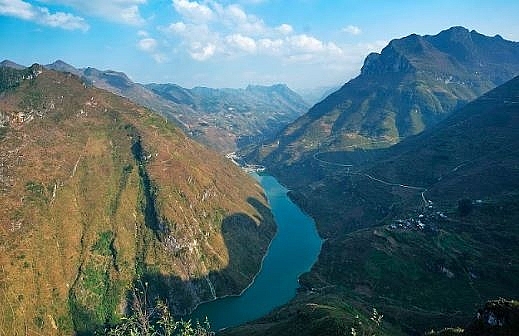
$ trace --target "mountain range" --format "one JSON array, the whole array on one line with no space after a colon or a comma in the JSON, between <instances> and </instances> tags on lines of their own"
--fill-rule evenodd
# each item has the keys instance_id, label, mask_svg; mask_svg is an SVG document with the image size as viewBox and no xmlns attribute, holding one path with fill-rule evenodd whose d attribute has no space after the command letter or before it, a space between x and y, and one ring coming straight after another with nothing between
<instances>
[{"instance_id":1,"label":"mountain range","mask_svg":"<svg viewBox=\"0 0 519 336\"><path fill-rule=\"evenodd\" d=\"M517 201L519 194L519 76L472 102L421 134L409 138L390 148L366 151L323 152L301 163L300 175L278 175L292 190L291 195L316 221L319 232L325 241L317 263L300 280L303 290L291 303L259 321L225 333L231 335L316 335L325 330L327 334L334 334L356 322L350 317L363 311L364 315L374 308L383 314L388 324L398 329L381 329L382 335L422 334L430 329L464 325L469 322L475 310L487 300L502 297L517 298L517 279L519 275L519 205Z\"/></svg>"},{"instance_id":2,"label":"mountain range","mask_svg":"<svg viewBox=\"0 0 519 336\"><path fill-rule=\"evenodd\" d=\"M417 134L434 125L454 111L482 94L519 74L519 43L505 40L499 36L489 37L461 27L454 27L432 36L412 35L391 41L380 53L373 53L366 58L360 75L314 106L304 115L289 125L273 140L256 149L256 160L263 160L273 166L277 162L283 165L291 164L302 156L312 155L317 151L352 150L356 148L378 148L390 146L409 136Z\"/></svg>"},{"instance_id":3,"label":"mountain range","mask_svg":"<svg viewBox=\"0 0 519 336\"><path fill-rule=\"evenodd\" d=\"M152 109L179 125L188 135L214 149L227 153L250 144L264 141L272 137L289 123L307 111L309 107L303 98L283 84L268 86L250 85L244 89L233 89L229 88L219 89L200 87L189 89L173 84L148 84L144 85L132 82L125 73L110 70L102 71L89 67L80 70L60 60L44 67L55 70L72 73L82 77L95 86L128 98L137 103Z\"/></svg>"},{"instance_id":4,"label":"mountain range","mask_svg":"<svg viewBox=\"0 0 519 336\"><path fill-rule=\"evenodd\" d=\"M132 287L144 292L151 298L158 296L168 303L175 314L188 312L200 302L231 294L239 294L253 279L276 229L266 199L260 186L230 161L190 139L180 129L158 114L111 93L92 87L81 78L70 73L57 72L36 64L28 68L0 67L0 205L0 330L9 334L88 335L118 321L130 309Z\"/></svg>"}]
</instances>

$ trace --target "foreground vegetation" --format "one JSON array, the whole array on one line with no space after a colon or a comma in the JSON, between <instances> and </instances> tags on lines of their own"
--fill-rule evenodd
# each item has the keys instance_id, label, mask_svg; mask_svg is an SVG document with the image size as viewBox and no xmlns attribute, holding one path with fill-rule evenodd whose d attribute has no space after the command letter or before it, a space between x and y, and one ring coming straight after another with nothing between
<instances>
[{"instance_id":1,"label":"foreground vegetation","mask_svg":"<svg viewBox=\"0 0 519 336\"><path fill-rule=\"evenodd\" d=\"M167 305L159 299L151 300L148 296L148 283L139 284L140 289L134 289L131 296L132 303L130 317L123 317L121 321L114 326L108 327L102 332L98 332L97 335L116 336L171 336L175 335L182 336L212 336L215 334L210 329L208 319L202 324L197 321L193 323L191 320L176 320L172 315L170 310Z\"/></svg>"}]
</instances>

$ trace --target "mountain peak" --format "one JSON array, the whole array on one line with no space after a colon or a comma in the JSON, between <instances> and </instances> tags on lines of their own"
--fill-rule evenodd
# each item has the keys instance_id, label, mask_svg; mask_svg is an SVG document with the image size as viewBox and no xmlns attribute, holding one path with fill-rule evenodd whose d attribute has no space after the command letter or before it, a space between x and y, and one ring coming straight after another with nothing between
<instances>
[{"instance_id":1,"label":"mountain peak","mask_svg":"<svg viewBox=\"0 0 519 336\"><path fill-rule=\"evenodd\" d=\"M410 36L400 40L393 40L383 49L381 53L371 53L366 58L363 66L361 69L361 74L366 76L386 73L396 73L409 72L413 70L413 67L403 51L408 40L409 41L416 40L416 35L410 35Z\"/></svg>"},{"instance_id":2,"label":"mountain peak","mask_svg":"<svg viewBox=\"0 0 519 336\"><path fill-rule=\"evenodd\" d=\"M245 91L251 91L270 92L274 92L285 93L292 92L292 90L285 84L283 84L279 83L281 84L265 85L254 85L250 84L246 87Z\"/></svg>"},{"instance_id":3,"label":"mountain peak","mask_svg":"<svg viewBox=\"0 0 519 336\"><path fill-rule=\"evenodd\" d=\"M73 74L80 75L80 71L78 69L62 60L59 59L54 62L50 64L48 64L44 66L45 68L61 72L68 72Z\"/></svg>"},{"instance_id":4,"label":"mountain peak","mask_svg":"<svg viewBox=\"0 0 519 336\"><path fill-rule=\"evenodd\" d=\"M336 151L358 147L365 148L389 146L411 135L417 134L439 122L452 112L486 92L519 74L519 43L486 36L462 27L452 27L433 36L422 36L414 34L391 41L381 52L368 55L361 70L361 74L311 108L306 115L287 127L272 144L273 151L267 154L267 160L284 162L293 158L305 157L299 154L323 149Z\"/></svg>"},{"instance_id":5,"label":"mountain peak","mask_svg":"<svg viewBox=\"0 0 519 336\"><path fill-rule=\"evenodd\" d=\"M60 59L57 60L53 63L50 65L61 66L66 66L71 67L71 65Z\"/></svg>"},{"instance_id":6,"label":"mountain peak","mask_svg":"<svg viewBox=\"0 0 519 336\"><path fill-rule=\"evenodd\" d=\"M468 29L462 26L454 26L452 27L447 29L440 32L438 35L446 34L457 35L467 35L471 33ZM472 30L472 32L475 32L475 30Z\"/></svg>"},{"instance_id":7,"label":"mountain peak","mask_svg":"<svg viewBox=\"0 0 519 336\"><path fill-rule=\"evenodd\" d=\"M26 67L9 60L8 61L7 59L1 62L0 63L0 67L5 67L12 68L18 70L22 70L26 68Z\"/></svg>"}]
</instances>

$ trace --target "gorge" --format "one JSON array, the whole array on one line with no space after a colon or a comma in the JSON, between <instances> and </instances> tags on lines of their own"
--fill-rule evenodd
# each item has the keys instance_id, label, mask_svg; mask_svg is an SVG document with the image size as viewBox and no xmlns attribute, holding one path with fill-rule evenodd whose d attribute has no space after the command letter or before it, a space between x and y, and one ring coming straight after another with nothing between
<instances>
[{"instance_id":1,"label":"gorge","mask_svg":"<svg viewBox=\"0 0 519 336\"><path fill-rule=\"evenodd\" d=\"M287 194L287 189L280 185L274 177L265 175L254 175L265 191L277 225L277 231L264 258L260 271L247 289L239 296L230 296L206 303L200 305L192 316L202 321L206 316L215 330L235 326L261 317L280 305L284 304L294 297L299 286L298 279L301 274L308 271L315 262L320 251L322 242L316 230L314 221L300 210L289 198Z\"/></svg>"}]
</instances>

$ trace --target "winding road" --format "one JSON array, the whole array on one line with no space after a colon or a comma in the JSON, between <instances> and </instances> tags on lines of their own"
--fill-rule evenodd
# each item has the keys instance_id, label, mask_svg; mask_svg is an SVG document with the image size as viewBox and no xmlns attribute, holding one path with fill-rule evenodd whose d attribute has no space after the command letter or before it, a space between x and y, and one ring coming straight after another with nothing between
<instances>
[{"instance_id":1,"label":"winding road","mask_svg":"<svg viewBox=\"0 0 519 336\"><path fill-rule=\"evenodd\" d=\"M318 162L335 166L343 167L348 168L347 174L352 175L362 176L385 185L390 186L416 190L421 191L421 195L422 199L427 206L431 202L426 199L425 194L428 189L424 187L418 186L413 186L400 183L396 183L387 181L373 176L365 173L355 172L351 172L352 164L344 164L336 162L324 160L318 157L319 154L328 153L330 152L315 152L313 158ZM465 164L465 163L455 168L453 171L455 171L461 166Z\"/></svg>"}]
</instances>

